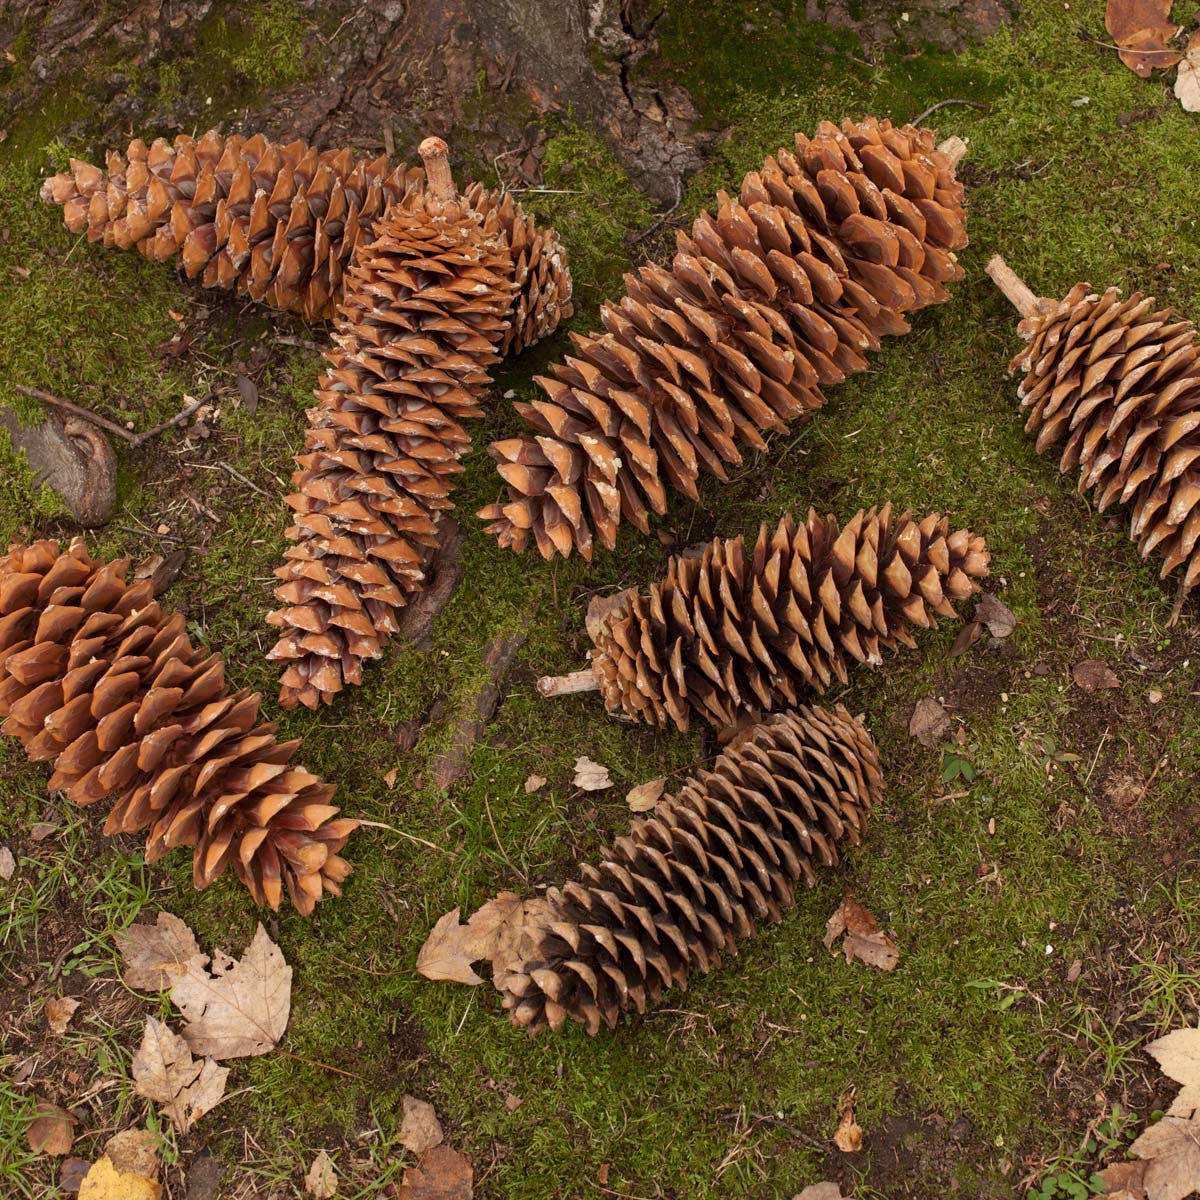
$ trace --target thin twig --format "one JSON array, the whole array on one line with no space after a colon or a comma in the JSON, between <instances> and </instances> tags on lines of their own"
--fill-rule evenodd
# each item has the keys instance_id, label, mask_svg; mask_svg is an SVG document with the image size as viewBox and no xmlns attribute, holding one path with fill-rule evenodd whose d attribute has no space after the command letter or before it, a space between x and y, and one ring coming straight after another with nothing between
<instances>
[{"instance_id":1,"label":"thin twig","mask_svg":"<svg viewBox=\"0 0 1200 1200\"><path fill-rule=\"evenodd\" d=\"M79 405L54 395L42 389L29 387L21 384L14 384L14 390L18 393L44 402L72 413L108 431L132 444L136 442L137 435L124 427Z\"/></svg>"},{"instance_id":2,"label":"thin twig","mask_svg":"<svg viewBox=\"0 0 1200 1200\"><path fill-rule=\"evenodd\" d=\"M321 1062L314 1060L280 1049L278 1053L287 1058L344 1076L367 1082L364 1076Z\"/></svg>"},{"instance_id":3,"label":"thin twig","mask_svg":"<svg viewBox=\"0 0 1200 1200\"><path fill-rule=\"evenodd\" d=\"M324 345L312 340L290 335L277 335L272 339L278 344L309 350L322 353L331 347L328 345Z\"/></svg>"},{"instance_id":4,"label":"thin twig","mask_svg":"<svg viewBox=\"0 0 1200 1200\"><path fill-rule=\"evenodd\" d=\"M909 124L918 125L933 113L944 107L954 105L960 105L986 111L989 107L984 103L963 99L948 98L935 103L910 120Z\"/></svg>"},{"instance_id":5,"label":"thin twig","mask_svg":"<svg viewBox=\"0 0 1200 1200\"><path fill-rule=\"evenodd\" d=\"M665 212L647 229L630 239L629 245L635 245L649 237L663 227L680 206L682 199L682 190L680 178L676 177L675 182L675 200L672 206Z\"/></svg>"},{"instance_id":6,"label":"thin twig","mask_svg":"<svg viewBox=\"0 0 1200 1200\"><path fill-rule=\"evenodd\" d=\"M362 827L377 828L391 832L434 850L444 853L450 853L448 850L416 835L413 835L395 827L379 822L357 819L356 824Z\"/></svg>"},{"instance_id":7,"label":"thin twig","mask_svg":"<svg viewBox=\"0 0 1200 1200\"><path fill-rule=\"evenodd\" d=\"M269 499L276 499L271 494L226 462L222 461L215 465L224 470L234 478L252 489L259 494Z\"/></svg>"},{"instance_id":8,"label":"thin twig","mask_svg":"<svg viewBox=\"0 0 1200 1200\"><path fill-rule=\"evenodd\" d=\"M192 400L187 406L172 418L135 437L131 441L131 445L136 448L171 428L181 424L197 411L200 407L213 397L214 393L210 393L205 398Z\"/></svg>"}]
</instances>

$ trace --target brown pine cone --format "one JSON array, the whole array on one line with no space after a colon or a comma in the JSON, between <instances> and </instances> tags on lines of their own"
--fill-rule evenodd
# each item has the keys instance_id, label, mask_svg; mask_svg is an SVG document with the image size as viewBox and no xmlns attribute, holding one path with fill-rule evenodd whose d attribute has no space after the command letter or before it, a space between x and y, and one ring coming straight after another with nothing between
<instances>
[{"instance_id":1,"label":"brown pine cone","mask_svg":"<svg viewBox=\"0 0 1200 1200\"><path fill-rule=\"evenodd\" d=\"M699 557L672 556L664 579L644 594L629 590L589 626L593 638L592 667L608 710L664 727L669 721L686 730L692 711L721 729L736 724L739 715L792 707L807 688L822 693L835 682L847 683L850 662L882 663L882 650L915 645L910 628L935 626L935 615L957 616L953 604L977 592L990 563L984 540L964 529L950 532L948 519L933 513L918 522L907 512L895 518L888 504L880 511L859 512L841 529L833 516L820 517L811 509L805 524L785 515L773 532L764 524L749 554L742 538L712 541Z\"/></svg>"},{"instance_id":2,"label":"brown pine cone","mask_svg":"<svg viewBox=\"0 0 1200 1200\"><path fill-rule=\"evenodd\" d=\"M496 980L512 1022L535 1033L547 1027L557 1031L569 1017L594 1036L604 1024L612 1030L622 1012L643 1012L670 987L686 988L691 971L709 972L763 921L777 922L795 903L797 884L814 885L816 868L837 866L839 841L858 846L870 811L882 798L883 786L876 747L867 729L840 705L832 710L806 707L766 719L718 757L712 770L694 773L677 794L664 796L651 818L635 822L629 836L618 840L597 866L581 865L579 878L547 893L550 915L544 929L528 932L535 946L509 975Z\"/></svg>"},{"instance_id":3,"label":"brown pine cone","mask_svg":"<svg viewBox=\"0 0 1200 1200\"><path fill-rule=\"evenodd\" d=\"M72 159L70 171L48 178L42 186L42 200L63 206L66 227L104 245L137 250L158 262L178 258L185 273L207 287L234 288L263 303L317 322L333 316L356 245L369 239L388 206L425 187L423 170L389 166L386 157L355 160L348 149L320 151L300 142L270 143L263 135L223 137L212 130L197 140L182 134L174 140L132 141L124 154L109 152L105 169ZM501 353L517 352L553 330L572 310L570 277L563 248L554 230L541 230L510 196L473 184L463 199L484 218L493 211L510 243L514 280L513 311Z\"/></svg>"},{"instance_id":4,"label":"brown pine cone","mask_svg":"<svg viewBox=\"0 0 1200 1200\"><path fill-rule=\"evenodd\" d=\"M1081 282L1060 302L1046 301L1017 328L1029 345L1012 360L1011 371L1024 371L1019 394L1028 432L1035 434L1039 453L1061 444L1060 470L1079 472L1079 492L1090 493L1099 512L1118 502L1128 506L1131 516L1130 535L1146 558L1153 550L1164 558L1160 574L1164 578L1182 565L1181 599L1200 583L1200 344L1194 326L1169 309L1152 311L1154 301L1137 293L1124 300L1116 287L1097 295Z\"/></svg>"},{"instance_id":5,"label":"brown pine cone","mask_svg":"<svg viewBox=\"0 0 1200 1200\"><path fill-rule=\"evenodd\" d=\"M794 154L782 150L743 180L740 202L720 192L716 217L701 214L688 237L681 233L670 270L652 264L627 277L625 298L602 308L603 334L572 338L578 355L552 367L553 378L538 378L546 398L517 406L535 434L496 442L490 448L509 495L479 512L502 545L521 551L531 535L544 558L578 551L590 558L594 538L611 550L623 519L647 533L649 514L667 511L666 483L695 499L701 470L725 481L727 465L741 463L740 442L765 451L764 432L779 431L825 404L821 388L867 366L865 351L878 348L880 336L907 331L906 313L947 298L945 283L963 276L952 251L966 245L963 190L930 130L874 121L822 125L812 140L797 134Z\"/></svg>"},{"instance_id":6,"label":"brown pine cone","mask_svg":"<svg viewBox=\"0 0 1200 1200\"><path fill-rule=\"evenodd\" d=\"M454 192L441 139L427 139L430 188L409 193L375 225L376 239L360 250L335 321L334 348L324 354L331 366L321 381L293 482L298 491L286 499L297 515L276 595L286 606L267 618L284 631L269 657L286 663L279 700L286 706L326 703L347 683L360 683L362 659L379 657L384 638L397 630L397 612L422 582L441 514L453 508L449 495L470 440L461 422L482 415L479 403L508 327L513 281L508 245L496 210L483 217ZM445 191L434 187L435 171L442 171Z\"/></svg>"},{"instance_id":7,"label":"brown pine cone","mask_svg":"<svg viewBox=\"0 0 1200 1200\"><path fill-rule=\"evenodd\" d=\"M357 823L337 816L332 787L291 761L300 743L276 741L273 724L257 724L260 696L244 692L228 694L221 657L191 647L182 613L167 615L153 596L152 580L125 583L126 562L92 561L80 539L65 552L53 541L12 545L0 564L0 712L4 733L20 738L31 760L54 762L50 786L81 806L109 800L106 835L148 830L146 857L151 863L177 846L192 846L194 886L207 887L231 865L258 903L278 908L285 886L295 908L308 915L325 891L337 894L351 867L339 854Z\"/></svg>"}]
</instances>

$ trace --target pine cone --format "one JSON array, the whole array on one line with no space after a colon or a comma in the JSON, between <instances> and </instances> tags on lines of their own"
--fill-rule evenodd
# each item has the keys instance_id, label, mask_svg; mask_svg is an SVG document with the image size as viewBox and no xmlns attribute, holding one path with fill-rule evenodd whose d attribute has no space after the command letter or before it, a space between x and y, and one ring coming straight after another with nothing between
<instances>
[{"instance_id":1,"label":"pine cone","mask_svg":"<svg viewBox=\"0 0 1200 1200\"><path fill-rule=\"evenodd\" d=\"M1012 360L1011 369L1025 372L1019 394L1028 432L1036 434L1038 452L1062 444L1060 470L1080 472L1079 492L1090 492L1099 512L1120 501L1131 511L1130 535L1146 558L1153 550L1164 557L1161 578L1182 566L1181 599L1200 583L1200 341L1191 322L1177 318L1171 309L1150 312L1154 302L1138 293L1123 301L1116 287L1098 296L1081 282L1061 302L1045 301L1017 327L1029 345Z\"/></svg>"},{"instance_id":2,"label":"pine cone","mask_svg":"<svg viewBox=\"0 0 1200 1200\"><path fill-rule=\"evenodd\" d=\"M153 596L153 581L124 582L127 563L92 561L80 539L64 553L55 541L12 545L0 564L0 714L4 733L19 737L32 761L54 760L50 786L80 805L113 801L103 832L114 835L148 829L146 859L153 862L178 845L194 847L193 876L197 889L214 882L230 863L257 902L278 908L284 885L299 912L309 914L325 890L337 894L351 867L339 854L357 822L336 818L332 787L291 761L299 742L276 742L273 724L256 725L260 696L244 692L228 694L221 657L191 647L182 613L167 615Z\"/></svg>"},{"instance_id":3,"label":"pine cone","mask_svg":"<svg viewBox=\"0 0 1200 1200\"><path fill-rule=\"evenodd\" d=\"M603 334L572 338L578 355L552 367L553 378L537 379L547 398L517 407L535 434L496 442L489 448L508 487L508 498L479 512L502 545L522 551L531 533L544 558L577 550L590 558L594 537L611 550L622 519L647 533L649 512L666 512L665 481L695 500L701 470L726 481L725 465L741 463L738 441L764 451L763 432L781 429L825 404L821 388L867 366L864 351L878 348L880 336L907 331L905 313L948 298L944 283L963 277L952 251L966 244L962 195L949 158L936 148L932 131L874 121L822 125L812 140L796 135L795 154L782 150L743 180L740 202L720 192L716 218L703 213L688 236L681 233L670 271L651 264L626 277L626 298L602 308Z\"/></svg>"},{"instance_id":4,"label":"pine cone","mask_svg":"<svg viewBox=\"0 0 1200 1200\"><path fill-rule=\"evenodd\" d=\"M109 151L105 170L72 158L70 171L44 181L42 199L63 206L66 227L104 245L137 249L158 262L179 257L185 273L208 287L235 288L256 300L315 322L331 317L342 293L344 274L360 241L368 241L388 206L425 187L421 169L389 168L386 157L355 160L348 149L319 151L298 140L286 145L267 141L264 135L223 137L213 130L197 140L181 134L172 145L160 137L149 146L137 138L123 155ZM464 195L467 204L485 217L493 211L510 243L515 284L512 319L500 353L523 350L572 313L570 277L563 248L553 230L541 230L511 197L473 184Z\"/></svg>"},{"instance_id":5,"label":"pine cone","mask_svg":"<svg viewBox=\"0 0 1200 1200\"><path fill-rule=\"evenodd\" d=\"M795 902L797 884L814 885L816 865L831 867L838 863L838 843L859 844L870 809L881 800L883 787L876 746L867 729L840 705L834 710L807 707L768 718L718 757L712 771L695 773L676 796L665 796L650 819L634 823L630 836L618 840L598 867L581 865L580 878L546 894L553 919L532 935L536 947L511 974L497 981L512 1023L536 1033L548 1026L557 1031L569 1016L595 1035L603 1024L613 1029L621 1013L655 1004L668 987L686 987L691 970L710 971L726 953L736 953L736 939L754 934L756 921L777 922Z\"/></svg>"},{"instance_id":6,"label":"pine cone","mask_svg":"<svg viewBox=\"0 0 1200 1200\"><path fill-rule=\"evenodd\" d=\"M470 440L461 422L482 415L479 403L506 332L513 287L509 251L497 211L483 217L455 195L441 139L427 139L430 189L410 192L376 224L376 239L360 251L335 322L334 348L324 354L331 366L317 387L318 406L310 411L305 448L292 479L297 491L286 500L297 514L276 597L287 606L267 618L285 631L269 656L287 663L279 699L286 706L326 703L347 683L361 683L361 660L380 656L383 638L397 630L397 612L422 582L441 514L453 507L448 494ZM444 168L445 192L434 190L434 171Z\"/></svg>"},{"instance_id":7,"label":"pine cone","mask_svg":"<svg viewBox=\"0 0 1200 1200\"><path fill-rule=\"evenodd\" d=\"M935 615L956 616L953 604L976 592L990 562L983 538L961 529L950 533L948 519L934 513L917 522L907 512L895 519L889 504L879 511L860 512L841 529L833 516L820 517L812 509L803 525L786 515L772 533L764 523L750 555L741 538L712 541L699 557L671 557L665 578L643 595L630 590L589 626L593 637L592 668L608 710L664 727L669 721L686 730L692 710L720 729L735 724L739 715L794 706L805 688L822 693L834 682L846 683L849 662L882 663L882 650L915 645L909 626L934 627Z\"/></svg>"}]
</instances>

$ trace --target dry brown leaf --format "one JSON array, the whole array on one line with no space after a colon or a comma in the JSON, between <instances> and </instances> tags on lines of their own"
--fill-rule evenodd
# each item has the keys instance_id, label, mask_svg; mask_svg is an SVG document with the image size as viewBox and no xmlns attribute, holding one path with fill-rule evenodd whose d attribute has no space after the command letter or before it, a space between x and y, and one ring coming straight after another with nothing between
<instances>
[{"instance_id":1,"label":"dry brown leaf","mask_svg":"<svg viewBox=\"0 0 1200 1200\"><path fill-rule=\"evenodd\" d=\"M459 923L460 910L456 908L438 920L418 954L416 969L430 980L462 983L477 986L485 981L472 969L471 964L486 959L492 963L494 981L508 973L531 947L526 939L549 918L549 909L546 900L538 898L524 901L514 893L503 892L476 911L465 925Z\"/></svg>"},{"instance_id":2,"label":"dry brown leaf","mask_svg":"<svg viewBox=\"0 0 1200 1200\"><path fill-rule=\"evenodd\" d=\"M1141 77L1148 78L1156 67L1169 67L1179 60L1179 55L1166 45L1179 29L1170 20L1171 0L1107 0L1105 27L1120 49L1119 57L1123 63Z\"/></svg>"},{"instance_id":3,"label":"dry brown leaf","mask_svg":"<svg viewBox=\"0 0 1200 1200\"><path fill-rule=\"evenodd\" d=\"M383 775L383 779L385 784L389 790L394 789L398 773L398 768L392 768Z\"/></svg>"},{"instance_id":4,"label":"dry brown leaf","mask_svg":"<svg viewBox=\"0 0 1200 1200\"><path fill-rule=\"evenodd\" d=\"M575 763L574 786L586 792L599 791L604 790L612 786L612 780L608 768L584 756L579 756Z\"/></svg>"},{"instance_id":5,"label":"dry brown leaf","mask_svg":"<svg viewBox=\"0 0 1200 1200\"><path fill-rule=\"evenodd\" d=\"M74 1132L75 1118L69 1111L48 1103L38 1103L37 1115L26 1130L27 1143L33 1153L43 1153L58 1157L68 1155L74 1142Z\"/></svg>"},{"instance_id":6,"label":"dry brown leaf","mask_svg":"<svg viewBox=\"0 0 1200 1200\"><path fill-rule=\"evenodd\" d=\"M462 1154L442 1143L423 1156L415 1167L408 1168L396 1192L396 1200L471 1200L473 1193L473 1171L470 1161Z\"/></svg>"},{"instance_id":7,"label":"dry brown leaf","mask_svg":"<svg viewBox=\"0 0 1200 1200\"><path fill-rule=\"evenodd\" d=\"M1169 1116L1189 1118L1200 1109L1200 1028L1183 1028L1171 1032L1146 1046L1146 1052L1156 1059L1163 1073L1183 1086L1168 1110Z\"/></svg>"},{"instance_id":8,"label":"dry brown leaf","mask_svg":"<svg viewBox=\"0 0 1200 1200\"><path fill-rule=\"evenodd\" d=\"M208 971L196 958L190 961L184 974L175 977L170 990L170 997L185 1019L183 1034L193 1053L223 1059L260 1055L273 1050L285 1031L289 1019L292 970L260 922L252 942L239 961L218 950Z\"/></svg>"},{"instance_id":9,"label":"dry brown leaf","mask_svg":"<svg viewBox=\"0 0 1200 1200\"><path fill-rule=\"evenodd\" d=\"M0 846L0 879L6 881L10 881L16 869L16 861L9 847L7 846Z\"/></svg>"},{"instance_id":10,"label":"dry brown leaf","mask_svg":"<svg viewBox=\"0 0 1200 1200\"><path fill-rule=\"evenodd\" d=\"M1089 692L1120 687L1120 680L1108 665L1101 660L1083 660L1072 667L1072 675L1075 682L1082 690Z\"/></svg>"},{"instance_id":11,"label":"dry brown leaf","mask_svg":"<svg viewBox=\"0 0 1200 1200\"><path fill-rule=\"evenodd\" d=\"M182 1133L186 1132L223 1097L229 1070L210 1058L194 1059L186 1041L164 1023L150 1016L147 1021L142 1043L131 1064L136 1093L161 1105L174 1126Z\"/></svg>"},{"instance_id":12,"label":"dry brown leaf","mask_svg":"<svg viewBox=\"0 0 1200 1200\"><path fill-rule=\"evenodd\" d=\"M158 1175L158 1138L145 1128L132 1128L117 1133L105 1144L104 1151L118 1171L154 1178Z\"/></svg>"},{"instance_id":13,"label":"dry brown leaf","mask_svg":"<svg viewBox=\"0 0 1200 1200\"><path fill-rule=\"evenodd\" d=\"M1014 630L1017 624L1016 617L1008 607L991 593L985 593L977 604L974 616L975 620L983 623L993 637L1000 639L1008 637Z\"/></svg>"},{"instance_id":14,"label":"dry brown leaf","mask_svg":"<svg viewBox=\"0 0 1200 1200\"><path fill-rule=\"evenodd\" d=\"M844 1200L838 1184L826 1181L811 1185L792 1198L792 1200Z\"/></svg>"},{"instance_id":15,"label":"dry brown leaf","mask_svg":"<svg viewBox=\"0 0 1200 1200\"><path fill-rule=\"evenodd\" d=\"M885 972L891 972L898 963L899 953L895 941L881 931L873 915L863 906L848 895L827 922L824 944L829 950L835 941L844 934L842 949L847 962L857 961Z\"/></svg>"},{"instance_id":16,"label":"dry brown leaf","mask_svg":"<svg viewBox=\"0 0 1200 1200\"><path fill-rule=\"evenodd\" d=\"M1130 1152L1147 1163L1142 1182L1147 1200L1184 1200L1200 1187L1200 1117L1186 1118L1167 1116L1143 1132L1130 1148Z\"/></svg>"},{"instance_id":17,"label":"dry brown leaf","mask_svg":"<svg viewBox=\"0 0 1200 1200\"><path fill-rule=\"evenodd\" d=\"M162 1194L160 1184L155 1180L136 1173L120 1170L106 1153L91 1166L79 1189L78 1200L160 1200Z\"/></svg>"},{"instance_id":18,"label":"dry brown leaf","mask_svg":"<svg viewBox=\"0 0 1200 1200\"><path fill-rule=\"evenodd\" d=\"M548 782L547 778L536 774L531 774L527 778L524 784L524 790L526 795L532 794L540 789Z\"/></svg>"},{"instance_id":19,"label":"dry brown leaf","mask_svg":"<svg viewBox=\"0 0 1200 1200\"><path fill-rule=\"evenodd\" d=\"M966 652L980 637L984 627L981 621L973 620L963 626L952 645L949 653L949 657L957 657Z\"/></svg>"},{"instance_id":20,"label":"dry brown leaf","mask_svg":"<svg viewBox=\"0 0 1200 1200\"><path fill-rule=\"evenodd\" d=\"M60 1164L58 1179L58 1188L64 1195L74 1197L78 1195L83 1181L92 1165L85 1159L74 1157L66 1157Z\"/></svg>"},{"instance_id":21,"label":"dry brown leaf","mask_svg":"<svg viewBox=\"0 0 1200 1200\"><path fill-rule=\"evenodd\" d=\"M40 842L45 840L58 830L59 826L51 822L36 822L30 828L30 836L33 841Z\"/></svg>"},{"instance_id":22,"label":"dry brown leaf","mask_svg":"<svg viewBox=\"0 0 1200 1200\"><path fill-rule=\"evenodd\" d=\"M315 1156L305 1178L305 1194L316 1200L331 1200L337 1194L337 1181L333 1163L326 1151L322 1149Z\"/></svg>"},{"instance_id":23,"label":"dry brown leaf","mask_svg":"<svg viewBox=\"0 0 1200 1200\"><path fill-rule=\"evenodd\" d=\"M161 910L154 925L134 924L115 934L115 941L124 961L123 980L131 988L156 992L168 988L176 977L186 971L189 963L195 958L201 970L208 963L208 955L203 955L191 930L180 918Z\"/></svg>"},{"instance_id":24,"label":"dry brown leaf","mask_svg":"<svg viewBox=\"0 0 1200 1200\"><path fill-rule=\"evenodd\" d=\"M403 1117L399 1137L400 1142L418 1158L444 1141L444 1135L433 1105L406 1094L403 1098Z\"/></svg>"},{"instance_id":25,"label":"dry brown leaf","mask_svg":"<svg viewBox=\"0 0 1200 1200\"><path fill-rule=\"evenodd\" d=\"M1115 1163L1097 1173L1102 1180L1104 1189L1101 1194L1112 1200L1146 1200L1146 1195L1143 1185L1146 1163L1142 1161Z\"/></svg>"},{"instance_id":26,"label":"dry brown leaf","mask_svg":"<svg viewBox=\"0 0 1200 1200\"><path fill-rule=\"evenodd\" d=\"M665 777L660 777L637 786L630 790L626 798L629 809L635 813L643 813L653 810L657 805L665 789Z\"/></svg>"},{"instance_id":27,"label":"dry brown leaf","mask_svg":"<svg viewBox=\"0 0 1200 1200\"><path fill-rule=\"evenodd\" d=\"M56 997L48 1000L43 1008L48 1028L53 1035L60 1036L64 1034L74 1014L80 1006L80 1001L70 997Z\"/></svg>"},{"instance_id":28,"label":"dry brown leaf","mask_svg":"<svg viewBox=\"0 0 1200 1200\"><path fill-rule=\"evenodd\" d=\"M1184 110L1190 112L1200 112L1200 30L1192 34L1188 43L1186 53L1180 58L1174 92Z\"/></svg>"},{"instance_id":29,"label":"dry brown leaf","mask_svg":"<svg viewBox=\"0 0 1200 1200\"><path fill-rule=\"evenodd\" d=\"M863 1143L863 1132L856 1119L854 1111L854 1103L855 1093L852 1087L842 1100L839 1123L834 1135L834 1144L844 1153L856 1153L861 1151Z\"/></svg>"},{"instance_id":30,"label":"dry brown leaf","mask_svg":"<svg viewBox=\"0 0 1200 1200\"><path fill-rule=\"evenodd\" d=\"M951 728L950 717L940 703L931 697L925 697L917 701L908 729L910 735L927 748L934 748Z\"/></svg>"}]
</instances>

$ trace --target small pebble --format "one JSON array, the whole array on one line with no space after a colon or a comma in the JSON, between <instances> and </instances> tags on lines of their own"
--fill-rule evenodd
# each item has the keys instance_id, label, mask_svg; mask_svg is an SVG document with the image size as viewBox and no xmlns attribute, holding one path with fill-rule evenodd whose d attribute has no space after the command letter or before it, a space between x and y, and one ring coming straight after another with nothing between
<instances>
[{"instance_id":1,"label":"small pebble","mask_svg":"<svg viewBox=\"0 0 1200 1200\"><path fill-rule=\"evenodd\" d=\"M1148 700L1150 704L1155 705L1160 703L1163 698L1162 692L1156 689L1151 689L1148 694Z\"/></svg>"}]
</instances>

